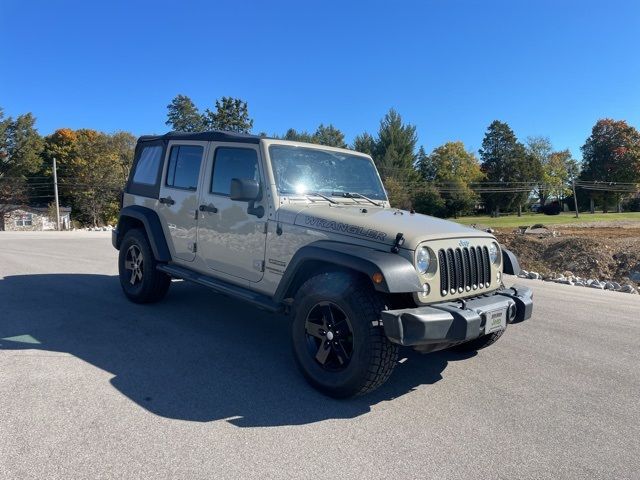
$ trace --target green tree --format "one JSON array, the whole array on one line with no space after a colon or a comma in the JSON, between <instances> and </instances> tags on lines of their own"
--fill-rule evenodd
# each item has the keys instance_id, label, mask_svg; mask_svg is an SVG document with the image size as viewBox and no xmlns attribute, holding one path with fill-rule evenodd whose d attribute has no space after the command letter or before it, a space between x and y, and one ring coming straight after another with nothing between
<instances>
[{"instance_id":1,"label":"green tree","mask_svg":"<svg viewBox=\"0 0 640 480\"><path fill-rule=\"evenodd\" d=\"M189 132L198 132L206 130L205 120L192 100L186 95L178 94L167 107L168 108L166 125L169 125L174 131Z\"/></svg>"},{"instance_id":2,"label":"green tree","mask_svg":"<svg viewBox=\"0 0 640 480\"><path fill-rule=\"evenodd\" d=\"M4 145L0 146L0 151L2 151L2 162L0 165L0 174L5 175L22 176L35 173L40 167L42 162L41 153L44 145L43 140L35 128L36 119L30 112L19 116L14 120L9 118L2 128L5 132L2 134Z\"/></svg>"},{"instance_id":3,"label":"green tree","mask_svg":"<svg viewBox=\"0 0 640 480\"><path fill-rule=\"evenodd\" d=\"M365 132L356 136L354 140L351 148L356 151L367 154L371 156L373 155L376 147L376 142L374 138L371 134Z\"/></svg>"},{"instance_id":4,"label":"green tree","mask_svg":"<svg viewBox=\"0 0 640 480\"><path fill-rule=\"evenodd\" d=\"M376 141L373 158L383 177L394 175L404 177L416 178L414 167L416 156L415 151L417 140L416 127L410 124L403 123L402 117L394 109L390 109L381 121Z\"/></svg>"},{"instance_id":5,"label":"green tree","mask_svg":"<svg viewBox=\"0 0 640 480\"><path fill-rule=\"evenodd\" d=\"M436 187L431 183L425 183L412 191L413 208L419 213L442 217L446 215L445 201Z\"/></svg>"},{"instance_id":6,"label":"green tree","mask_svg":"<svg viewBox=\"0 0 640 480\"><path fill-rule=\"evenodd\" d=\"M313 142L322 145L343 148L348 148L344 138L344 134L338 129L331 124L327 125L320 124L317 128L313 135Z\"/></svg>"},{"instance_id":7,"label":"green tree","mask_svg":"<svg viewBox=\"0 0 640 480\"><path fill-rule=\"evenodd\" d=\"M526 139L526 150L529 157L541 170L538 176L539 181L535 192L538 197L540 204L543 205L547 202L550 192L547 186L548 184L544 175L552 153L553 149L550 139L548 137L538 136L533 136Z\"/></svg>"},{"instance_id":8,"label":"green tree","mask_svg":"<svg viewBox=\"0 0 640 480\"><path fill-rule=\"evenodd\" d=\"M450 216L456 216L472 211L478 201L478 197L469 184L482 180L483 176L480 166L474 154L466 150L463 142L457 141L447 143L434 149L429 158L428 162L424 161L432 172L432 179L439 185L445 206L445 215Z\"/></svg>"},{"instance_id":9,"label":"green tree","mask_svg":"<svg viewBox=\"0 0 640 480\"><path fill-rule=\"evenodd\" d=\"M601 119L596 122L589 137L581 148L583 156L581 179L593 181L631 183L640 183L640 132L625 121L618 121L611 119ZM592 192L592 198L602 201L604 211L607 211L609 203L616 195L619 203L620 196L612 192Z\"/></svg>"},{"instance_id":10,"label":"green tree","mask_svg":"<svg viewBox=\"0 0 640 480\"><path fill-rule=\"evenodd\" d=\"M415 199L415 192L424 187L424 183L415 169L416 156L415 152L417 140L416 127L410 124L405 124L400 114L391 108L381 121L373 152L373 158L380 173L387 190L391 205L403 208L410 208L409 206Z\"/></svg>"},{"instance_id":11,"label":"green tree","mask_svg":"<svg viewBox=\"0 0 640 480\"><path fill-rule=\"evenodd\" d=\"M485 173L487 182L492 182L492 187L501 191L482 194L488 209L497 213L501 209L510 209L519 208L525 203L531 192L525 189L528 185L536 181L540 168L533 158L529 157L523 144L518 141L514 133L508 124L496 120L490 124L483 140L482 147L479 151L481 160L481 169Z\"/></svg>"},{"instance_id":12,"label":"green tree","mask_svg":"<svg viewBox=\"0 0 640 480\"><path fill-rule=\"evenodd\" d=\"M135 147L137 141L136 137L129 132L123 131L119 131L108 136L108 148L113 154L115 159L117 159L117 166L116 171L120 173L123 187L126 182L132 165Z\"/></svg>"},{"instance_id":13,"label":"green tree","mask_svg":"<svg viewBox=\"0 0 640 480\"><path fill-rule=\"evenodd\" d=\"M289 128L286 132L281 138L285 140L292 141L304 142L309 143L313 143L313 135L305 131L298 131L293 128Z\"/></svg>"},{"instance_id":14,"label":"green tree","mask_svg":"<svg viewBox=\"0 0 640 480\"><path fill-rule=\"evenodd\" d=\"M229 97L223 97L219 100L216 100L215 107L215 112L208 109L206 109L204 117L204 124L206 129L213 130L229 131L243 133L250 133L253 127L253 120L249 116L247 103L240 99Z\"/></svg>"},{"instance_id":15,"label":"green tree","mask_svg":"<svg viewBox=\"0 0 640 480\"><path fill-rule=\"evenodd\" d=\"M425 181L431 182L435 181L437 172L436 166L433 162L433 158L429 155L427 155L425 150L423 146L421 146L418 151L416 159L416 167L418 171L422 177Z\"/></svg>"},{"instance_id":16,"label":"green tree","mask_svg":"<svg viewBox=\"0 0 640 480\"><path fill-rule=\"evenodd\" d=\"M576 178L579 172L579 167L576 161L572 157L571 151L567 150L552 152L543 168L543 180L548 190L549 195L558 199L566 198L572 192L571 181Z\"/></svg>"},{"instance_id":17,"label":"green tree","mask_svg":"<svg viewBox=\"0 0 640 480\"><path fill-rule=\"evenodd\" d=\"M0 229L4 229L4 213L12 209L13 205L27 203L29 199L29 183L27 177L37 172L42 163L41 155L44 143L35 126L36 118L30 113L22 114L14 119L10 117L5 119L2 109L0 109Z\"/></svg>"}]
</instances>

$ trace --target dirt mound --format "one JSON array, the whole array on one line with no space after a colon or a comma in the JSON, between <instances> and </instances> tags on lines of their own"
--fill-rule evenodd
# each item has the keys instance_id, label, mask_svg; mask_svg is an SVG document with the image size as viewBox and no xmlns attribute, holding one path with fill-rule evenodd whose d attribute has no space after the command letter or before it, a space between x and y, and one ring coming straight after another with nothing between
<instances>
[{"instance_id":1,"label":"dirt mound","mask_svg":"<svg viewBox=\"0 0 640 480\"><path fill-rule=\"evenodd\" d=\"M624 233L615 228L578 228L574 225L566 228L555 228L559 237L524 235L504 230L495 232L498 239L505 247L513 251L518 257L522 268L545 275L570 271L577 276L616 281L622 283L631 283L629 275L640 267L640 227L631 230L625 229Z\"/></svg>"}]
</instances>

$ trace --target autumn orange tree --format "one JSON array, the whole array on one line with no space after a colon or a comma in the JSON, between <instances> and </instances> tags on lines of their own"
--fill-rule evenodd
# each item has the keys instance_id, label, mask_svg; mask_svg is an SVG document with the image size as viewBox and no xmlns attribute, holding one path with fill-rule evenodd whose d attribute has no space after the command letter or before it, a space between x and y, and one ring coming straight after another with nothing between
<instances>
[{"instance_id":1,"label":"autumn orange tree","mask_svg":"<svg viewBox=\"0 0 640 480\"><path fill-rule=\"evenodd\" d=\"M117 218L119 203L119 196L126 181L132 162L136 139L127 132L108 134L89 129L72 130L68 129L59 129L46 139L45 155L49 169L53 156L57 160L61 202L71 205L75 217L83 223L95 225L114 222Z\"/></svg>"}]
</instances>

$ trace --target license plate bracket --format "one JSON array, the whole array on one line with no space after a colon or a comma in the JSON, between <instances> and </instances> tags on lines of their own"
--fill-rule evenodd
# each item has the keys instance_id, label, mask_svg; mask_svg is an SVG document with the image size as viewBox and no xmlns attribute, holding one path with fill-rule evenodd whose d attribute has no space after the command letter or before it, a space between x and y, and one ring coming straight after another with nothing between
<instances>
[{"instance_id":1,"label":"license plate bracket","mask_svg":"<svg viewBox=\"0 0 640 480\"><path fill-rule=\"evenodd\" d=\"M485 334L492 333L506 328L507 318L507 308L501 308L503 309L492 310L485 313L486 322L485 325Z\"/></svg>"}]
</instances>

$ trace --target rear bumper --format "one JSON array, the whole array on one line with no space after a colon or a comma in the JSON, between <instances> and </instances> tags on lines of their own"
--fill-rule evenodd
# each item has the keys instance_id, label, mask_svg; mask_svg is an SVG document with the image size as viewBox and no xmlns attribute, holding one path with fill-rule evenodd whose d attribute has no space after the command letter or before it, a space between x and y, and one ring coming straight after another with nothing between
<instances>
[{"instance_id":1,"label":"rear bumper","mask_svg":"<svg viewBox=\"0 0 640 480\"><path fill-rule=\"evenodd\" d=\"M487 296L478 297L465 301L450 302L415 308L385 311L381 312L386 335L392 342L408 346L446 344L455 344L471 340L484 334L487 313L502 309L507 309L507 323L518 323L531 318L533 307L533 293L531 289L520 285L499 290Z\"/></svg>"}]
</instances>

